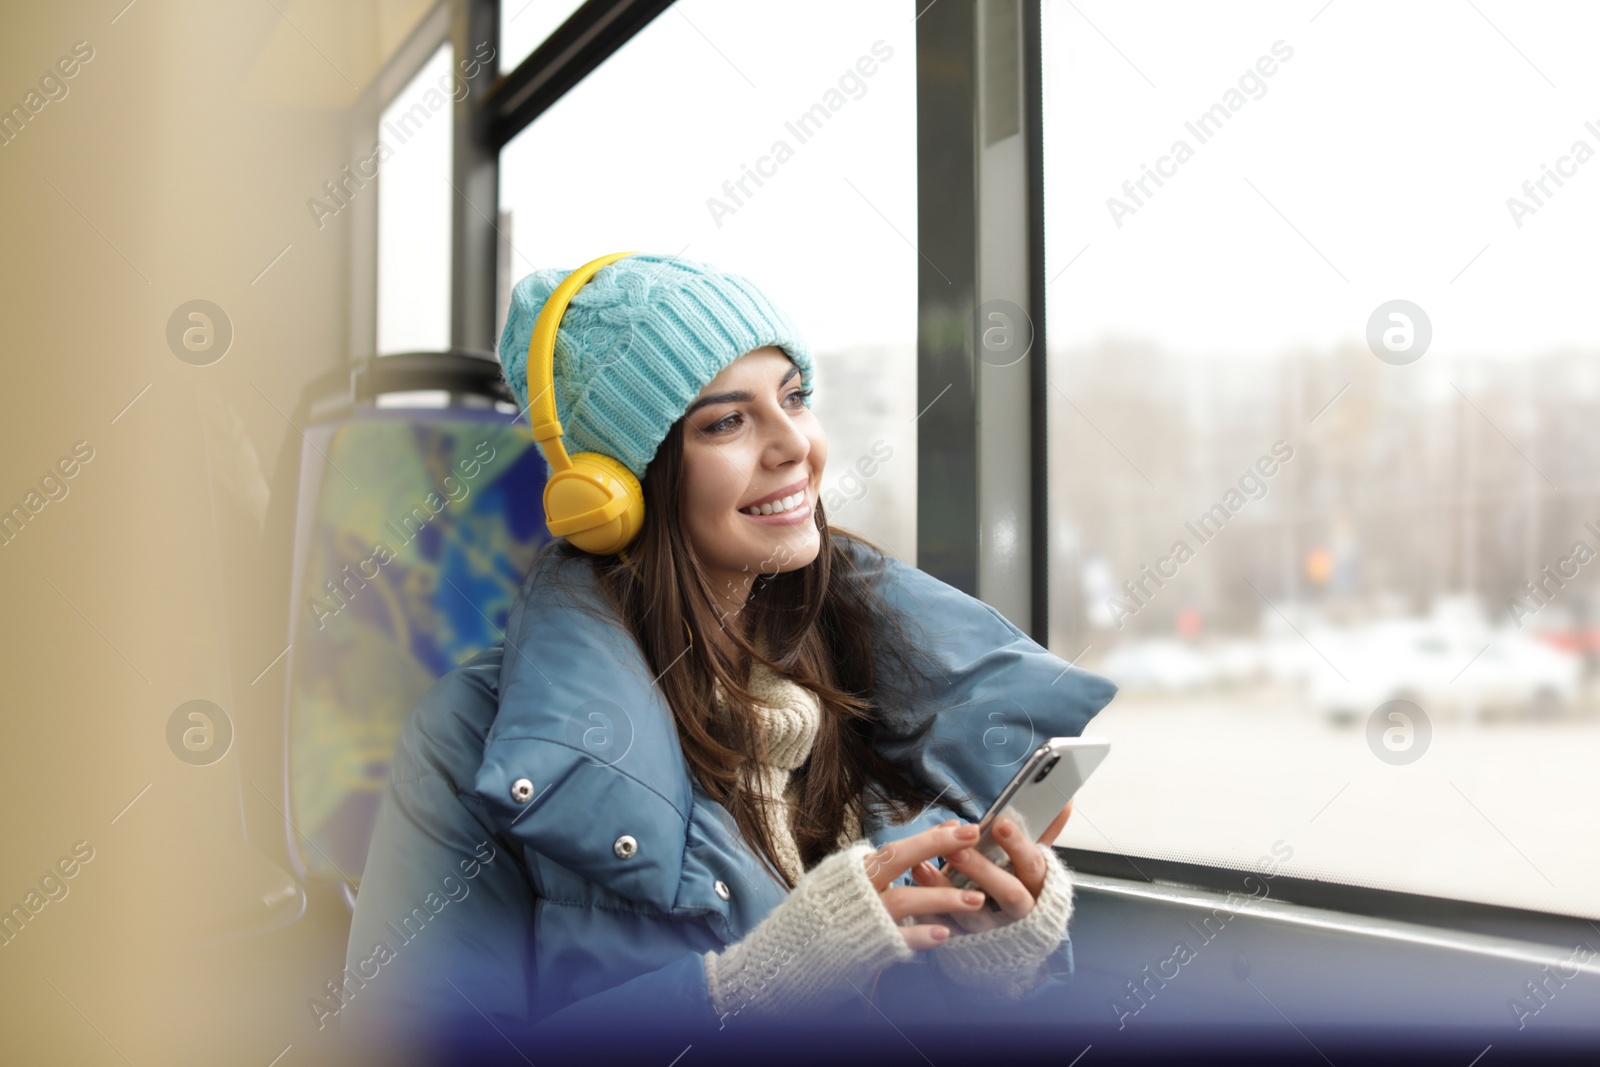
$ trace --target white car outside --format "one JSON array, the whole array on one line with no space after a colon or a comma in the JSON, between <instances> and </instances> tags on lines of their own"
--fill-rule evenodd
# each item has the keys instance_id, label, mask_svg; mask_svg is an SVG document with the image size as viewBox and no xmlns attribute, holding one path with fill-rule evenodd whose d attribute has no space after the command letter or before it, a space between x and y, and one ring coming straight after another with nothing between
<instances>
[{"instance_id":1,"label":"white car outside","mask_svg":"<svg viewBox=\"0 0 1600 1067\"><path fill-rule=\"evenodd\" d=\"M1210 685L1214 678L1213 668L1207 659L1177 640L1158 638L1132 642L1116 648L1107 655L1100 665L1100 671L1121 687L1132 690L1142 689L1178 693L1195 691Z\"/></svg>"},{"instance_id":2,"label":"white car outside","mask_svg":"<svg viewBox=\"0 0 1600 1067\"><path fill-rule=\"evenodd\" d=\"M1378 622L1347 631L1341 638L1330 637L1326 652L1334 667L1316 657L1308 678L1308 696L1315 707L1341 721L1365 719L1377 706L1394 699L1409 699L1430 714L1484 715L1496 712L1552 714L1568 708L1577 694L1582 665L1577 657L1551 648L1512 630L1445 625L1435 621L1409 619Z\"/></svg>"}]
</instances>

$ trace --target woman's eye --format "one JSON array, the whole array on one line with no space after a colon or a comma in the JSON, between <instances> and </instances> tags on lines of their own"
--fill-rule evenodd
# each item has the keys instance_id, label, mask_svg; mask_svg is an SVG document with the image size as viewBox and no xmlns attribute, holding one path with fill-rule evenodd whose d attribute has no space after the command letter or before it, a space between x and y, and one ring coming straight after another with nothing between
<instances>
[{"instance_id":1,"label":"woman's eye","mask_svg":"<svg viewBox=\"0 0 1600 1067\"><path fill-rule=\"evenodd\" d=\"M793 400L797 398L801 401L802 406L805 399L812 395L812 390L808 389L797 389L788 394L785 400Z\"/></svg>"},{"instance_id":2,"label":"woman's eye","mask_svg":"<svg viewBox=\"0 0 1600 1067\"><path fill-rule=\"evenodd\" d=\"M728 415L707 427L707 433L720 433L732 428L735 420L741 418L740 413L736 412Z\"/></svg>"}]
</instances>

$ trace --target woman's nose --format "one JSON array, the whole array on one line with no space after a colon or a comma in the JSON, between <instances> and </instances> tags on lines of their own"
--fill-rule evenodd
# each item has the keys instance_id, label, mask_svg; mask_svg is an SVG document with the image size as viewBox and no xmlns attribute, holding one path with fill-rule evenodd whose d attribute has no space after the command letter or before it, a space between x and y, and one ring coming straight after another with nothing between
<instances>
[{"instance_id":1,"label":"woman's nose","mask_svg":"<svg viewBox=\"0 0 1600 1067\"><path fill-rule=\"evenodd\" d=\"M769 424L773 426L768 445L768 452L781 458L779 462L807 459L811 449L811 440L787 413L783 413Z\"/></svg>"}]
</instances>

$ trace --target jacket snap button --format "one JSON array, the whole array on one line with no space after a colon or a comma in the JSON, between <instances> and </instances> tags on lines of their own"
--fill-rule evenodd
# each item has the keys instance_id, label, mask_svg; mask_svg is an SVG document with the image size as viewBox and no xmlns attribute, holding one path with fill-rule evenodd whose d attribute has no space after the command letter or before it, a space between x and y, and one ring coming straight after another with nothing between
<instances>
[{"instance_id":1,"label":"jacket snap button","mask_svg":"<svg viewBox=\"0 0 1600 1067\"><path fill-rule=\"evenodd\" d=\"M725 882L719 879L714 882L714 889L717 895L722 899L726 901L730 898L730 891Z\"/></svg>"},{"instance_id":2,"label":"jacket snap button","mask_svg":"<svg viewBox=\"0 0 1600 1067\"><path fill-rule=\"evenodd\" d=\"M630 835L621 835L615 842L612 850L619 858L626 859L630 858L638 852L638 845L636 839Z\"/></svg>"},{"instance_id":3,"label":"jacket snap button","mask_svg":"<svg viewBox=\"0 0 1600 1067\"><path fill-rule=\"evenodd\" d=\"M510 790L512 799L519 803L525 803L533 797L534 789L533 784L528 778L519 778L512 785Z\"/></svg>"}]
</instances>

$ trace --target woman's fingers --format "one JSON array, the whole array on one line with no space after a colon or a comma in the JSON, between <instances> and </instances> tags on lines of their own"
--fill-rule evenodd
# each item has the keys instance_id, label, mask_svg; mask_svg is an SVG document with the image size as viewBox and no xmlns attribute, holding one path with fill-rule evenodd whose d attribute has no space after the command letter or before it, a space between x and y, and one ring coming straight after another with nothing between
<instances>
[{"instance_id":1,"label":"woman's fingers","mask_svg":"<svg viewBox=\"0 0 1600 1067\"><path fill-rule=\"evenodd\" d=\"M957 870L975 882L995 900L1003 914L1012 921L1022 918L1030 912L1036 898L1020 880L972 848L964 848L950 855L946 861Z\"/></svg>"},{"instance_id":2,"label":"woman's fingers","mask_svg":"<svg viewBox=\"0 0 1600 1067\"><path fill-rule=\"evenodd\" d=\"M925 916L934 917L931 921L902 926L901 934L912 949L931 948L943 942L950 932L947 923L954 914L975 912L983 908L983 893L972 890L911 886L888 889L879 896L892 919L899 925L903 919ZM945 930L942 937L938 930Z\"/></svg>"},{"instance_id":3,"label":"woman's fingers","mask_svg":"<svg viewBox=\"0 0 1600 1067\"><path fill-rule=\"evenodd\" d=\"M959 912L942 916L941 920L952 922L968 933L976 933L1003 925L996 913L985 907L980 907L971 912ZM912 868L913 877L920 885L937 888L956 888L950 880L929 862L923 861Z\"/></svg>"},{"instance_id":4,"label":"woman's fingers","mask_svg":"<svg viewBox=\"0 0 1600 1067\"><path fill-rule=\"evenodd\" d=\"M925 950L944 943L955 927L969 934L991 929L1028 915L1043 885L1047 862L1038 845L1027 840L1014 819L997 820L994 838L1010 858L1013 874L973 849L979 835L976 825L953 820L887 844L863 859L869 876L890 916L897 924L908 917L913 922L900 930L907 944L915 950ZM976 884L960 889L927 860L944 855L948 865ZM909 870L916 886L890 886ZM1071 810L1069 806L1051 827L1057 832ZM999 908L998 912L985 907L986 896Z\"/></svg>"},{"instance_id":5,"label":"woman's fingers","mask_svg":"<svg viewBox=\"0 0 1600 1067\"><path fill-rule=\"evenodd\" d=\"M908 916L938 915L944 913L970 913L983 908L984 894L976 890L962 890L952 887L898 886L883 892L880 896L893 919L897 922Z\"/></svg>"},{"instance_id":6,"label":"woman's fingers","mask_svg":"<svg viewBox=\"0 0 1600 1067\"><path fill-rule=\"evenodd\" d=\"M1046 860L1038 845L1026 840L1017 823L1007 817L996 820L993 829L993 836L1009 856L1012 873L1027 889L1032 898L1036 899L1042 891L1046 872Z\"/></svg>"},{"instance_id":7,"label":"woman's fingers","mask_svg":"<svg viewBox=\"0 0 1600 1067\"><path fill-rule=\"evenodd\" d=\"M953 820L887 844L863 859L869 876L895 923L910 917L912 924L901 927L902 936L913 950L927 950L945 942L955 926L967 933L975 933L1021 919L1031 911L1045 881L1048 859L1041 849L1052 846L1072 812L1069 801L1036 842L1029 842L1014 819L1002 818L994 823L993 838L1008 856L1009 871L972 848L979 836L976 825ZM948 869L958 871L974 884L962 890L928 860L945 856ZM889 887L909 869L917 885ZM999 910L985 908L985 894Z\"/></svg>"},{"instance_id":8,"label":"woman's fingers","mask_svg":"<svg viewBox=\"0 0 1600 1067\"><path fill-rule=\"evenodd\" d=\"M900 928L900 932L907 945L916 952L935 948L944 943L950 935L949 926L919 924Z\"/></svg>"},{"instance_id":9,"label":"woman's fingers","mask_svg":"<svg viewBox=\"0 0 1600 1067\"><path fill-rule=\"evenodd\" d=\"M927 860L973 844L979 838L976 826L950 821L888 844L863 858L867 873L888 913L897 924L909 917L914 922L901 928L901 935L909 947L917 951L935 948L952 934L948 924L951 914L970 913L984 908L984 895L976 890L960 890L954 887L890 886L907 870Z\"/></svg>"},{"instance_id":10,"label":"woman's fingers","mask_svg":"<svg viewBox=\"0 0 1600 1067\"><path fill-rule=\"evenodd\" d=\"M948 821L943 824L886 844L864 858L869 878L880 893L904 873L916 864L973 844L978 839L978 830L975 824L964 824Z\"/></svg>"}]
</instances>

